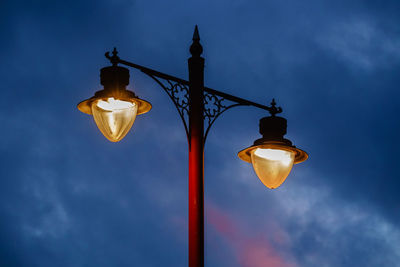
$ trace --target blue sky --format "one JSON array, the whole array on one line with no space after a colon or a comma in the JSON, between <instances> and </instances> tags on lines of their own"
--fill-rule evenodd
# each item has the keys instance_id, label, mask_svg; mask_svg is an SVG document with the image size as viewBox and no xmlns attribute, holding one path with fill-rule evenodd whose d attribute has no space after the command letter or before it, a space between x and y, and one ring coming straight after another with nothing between
<instances>
[{"instance_id":1,"label":"blue sky","mask_svg":"<svg viewBox=\"0 0 400 267\"><path fill-rule=\"evenodd\" d=\"M103 55L115 46L119 49L121 58L187 79L187 61L194 25L198 24L204 49L206 86L264 104L276 99L288 121L288 138L311 155L309 160L295 167L285 183L274 191L263 186L249 164L238 159L236 153L258 139L258 120L266 115L264 111L248 107L238 107L227 112L217 120L209 134L205 150L206 266L258 267L367 266L400 266L400 205L398 163L399 155L400 13L400 3L396 1L240 1L4 1L0 2L0 23L2 62L0 66L1 89L0 194L0 266L60 266L187 266L187 143L183 126L173 105L166 94L150 78L132 69L130 89L154 105L148 114L138 117L130 133L120 143L111 143L99 132L92 118L77 111L76 104L100 89L99 69L109 64Z\"/></svg>"}]
</instances>

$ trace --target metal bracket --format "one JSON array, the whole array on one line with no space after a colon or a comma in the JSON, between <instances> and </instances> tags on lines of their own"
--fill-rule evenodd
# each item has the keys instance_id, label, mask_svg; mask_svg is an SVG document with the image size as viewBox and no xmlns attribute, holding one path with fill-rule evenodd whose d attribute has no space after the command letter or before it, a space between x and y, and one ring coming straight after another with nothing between
<instances>
[{"instance_id":1,"label":"metal bracket","mask_svg":"<svg viewBox=\"0 0 400 267\"><path fill-rule=\"evenodd\" d=\"M205 142L211 127L218 117L227 110L234 107L241 106L250 106L248 105L256 106L263 109L268 111L274 118L276 114L283 112L281 107L276 107L275 99L273 99L270 107L261 105L239 98L231 96L209 88L205 88L204 95L204 118L207 125L204 136L204 142Z\"/></svg>"},{"instance_id":2,"label":"metal bracket","mask_svg":"<svg viewBox=\"0 0 400 267\"><path fill-rule=\"evenodd\" d=\"M114 65L120 64L132 67L141 71L150 77L158 83L168 95L176 107L181 118L188 138L189 138L189 131L188 127L189 121L189 82L185 80L130 62L121 59L117 56L118 52L114 47L111 57L109 52L105 53L106 58ZM228 109L238 106L253 106L268 111L273 116L282 112L281 108L276 106L275 100L271 101L271 106L266 106L241 98L206 87L204 87L204 119L206 119L207 127L205 128L204 141L205 141L211 127L217 118ZM225 104L226 100L229 103Z\"/></svg>"},{"instance_id":3,"label":"metal bracket","mask_svg":"<svg viewBox=\"0 0 400 267\"><path fill-rule=\"evenodd\" d=\"M163 82L157 77L149 73L144 72L159 84L168 95L174 104L177 110L184 125L187 137L189 138L188 122L189 116L189 88L187 85L174 81L167 79L163 79Z\"/></svg>"},{"instance_id":4,"label":"metal bracket","mask_svg":"<svg viewBox=\"0 0 400 267\"><path fill-rule=\"evenodd\" d=\"M238 106L242 106L246 104L239 103L227 104L223 104L227 101L233 102L229 100L228 100L223 97L213 94L206 92L204 92L204 115L205 123L209 124L205 127L204 142L205 142L210 129L213 124L219 116L227 110L234 107Z\"/></svg>"},{"instance_id":5,"label":"metal bracket","mask_svg":"<svg viewBox=\"0 0 400 267\"><path fill-rule=\"evenodd\" d=\"M136 64L121 59L117 56L118 52L115 47L111 57L109 52L105 52L105 57L114 65L120 64L132 67L141 71L150 77L158 83L168 95L174 104L181 118L184 125L185 131L188 138L189 138L188 122L189 114L189 83L182 79L153 70Z\"/></svg>"}]
</instances>

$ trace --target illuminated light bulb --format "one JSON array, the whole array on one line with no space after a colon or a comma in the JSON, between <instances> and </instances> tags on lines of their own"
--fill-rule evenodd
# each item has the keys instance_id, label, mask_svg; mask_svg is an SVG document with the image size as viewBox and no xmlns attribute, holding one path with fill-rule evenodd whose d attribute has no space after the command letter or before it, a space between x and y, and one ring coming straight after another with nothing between
<instances>
[{"instance_id":1,"label":"illuminated light bulb","mask_svg":"<svg viewBox=\"0 0 400 267\"><path fill-rule=\"evenodd\" d=\"M112 142L117 142L124 138L129 131L133 124L137 115L138 107L137 103L133 102L120 100L111 97L105 100L101 99L92 102L91 108L94 119L99 129L103 134L106 138Z\"/></svg>"},{"instance_id":2,"label":"illuminated light bulb","mask_svg":"<svg viewBox=\"0 0 400 267\"><path fill-rule=\"evenodd\" d=\"M257 175L263 184L270 189L274 189L280 186L285 180L289 174L292 168L294 162L295 156L294 152L290 151L283 150L277 149L271 149L255 148L251 153L251 161L254 169Z\"/></svg>"}]
</instances>

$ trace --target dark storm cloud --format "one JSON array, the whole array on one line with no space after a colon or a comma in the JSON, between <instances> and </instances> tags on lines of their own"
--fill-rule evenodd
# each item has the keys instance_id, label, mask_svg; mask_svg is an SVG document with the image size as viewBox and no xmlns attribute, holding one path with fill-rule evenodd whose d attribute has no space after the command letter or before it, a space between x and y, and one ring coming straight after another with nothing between
<instances>
[{"instance_id":1,"label":"dark storm cloud","mask_svg":"<svg viewBox=\"0 0 400 267\"><path fill-rule=\"evenodd\" d=\"M396 1L228 1L193 2L189 1L122 1L10 1L0 3L0 23L2 58L1 71L2 89L0 121L2 125L0 199L0 266L185 266L187 261L186 221L187 213L187 145L183 129L171 102L152 81L135 71L131 71L131 85L142 98L152 101L153 109L148 115L137 118L131 133L120 143L111 144L100 134L91 118L76 111L75 104L99 89L98 70L106 64L102 54L114 46L119 48L121 57L185 78L188 49L194 24L199 24L206 62L206 84L211 87L266 104L275 96L288 121L288 137L299 147L310 153L310 160L296 167L282 187L272 192L263 187L250 167L236 158L237 151L251 144L258 136L258 120L265 113L245 108L229 111L216 122L207 140L205 176L207 206L206 261L209 266L228 266L255 267L265 262L276 266L395 266L399 259L400 232L398 227L400 200L397 190L399 184L397 167L400 129L397 116L399 112L400 4Z\"/></svg>"}]
</instances>

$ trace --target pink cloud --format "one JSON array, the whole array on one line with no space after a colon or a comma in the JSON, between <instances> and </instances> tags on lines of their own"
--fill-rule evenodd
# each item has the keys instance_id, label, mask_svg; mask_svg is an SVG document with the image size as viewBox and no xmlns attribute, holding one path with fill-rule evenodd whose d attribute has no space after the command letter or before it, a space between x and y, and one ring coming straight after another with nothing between
<instances>
[{"instance_id":1,"label":"pink cloud","mask_svg":"<svg viewBox=\"0 0 400 267\"><path fill-rule=\"evenodd\" d=\"M210 225L220 234L226 239L228 239L228 241L233 242L237 239L239 238L240 232L238 228L231 220L228 216L217 207L211 203L207 203L206 208L206 215L207 223Z\"/></svg>"},{"instance_id":2,"label":"pink cloud","mask_svg":"<svg viewBox=\"0 0 400 267\"><path fill-rule=\"evenodd\" d=\"M295 264L288 262L279 255L277 253L275 249L265 240L247 239L248 240L243 240L243 244L239 247L238 256L238 261L242 267L288 267L292 267L296 266Z\"/></svg>"},{"instance_id":3,"label":"pink cloud","mask_svg":"<svg viewBox=\"0 0 400 267\"><path fill-rule=\"evenodd\" d=\"M235 252L237 260L241 267L296 267L297 265L283 258L270 243L267 239L259 236L255 233L248 233L244 227L240 227L237 222L233 221L230 217L228 213L222 210L213 204L208 202L206 208L207 215L206 217L208 226L213 228L217 233L231 245ZM272 238L277 241L281 245L288 241L286 232L275 223L272 227L274 231Z\"/></svg>"}]
</instances>

